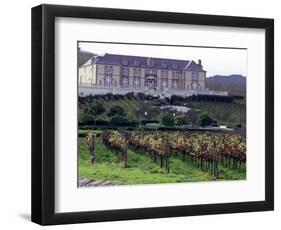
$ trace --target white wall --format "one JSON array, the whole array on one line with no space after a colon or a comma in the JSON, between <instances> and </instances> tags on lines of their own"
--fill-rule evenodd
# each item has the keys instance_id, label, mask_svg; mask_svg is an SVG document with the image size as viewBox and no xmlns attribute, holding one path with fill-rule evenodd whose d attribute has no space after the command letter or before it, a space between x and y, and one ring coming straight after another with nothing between
<instances>
[{"instance_id":1,"label":"white wall","mask_svg":"<svg viewBox=\"0 0 281 230\"><path fill-rule=\"evenodd\" d=\"M0 174L1 178L0 203L0 224L2 229L38 229L39 227L29 221L30 215L30 188L31 184L30 177L30 125L31 121L30 114L30 35L30 8L41 3L41 1L32 0L26 1L10 1L2 1L0 18L1 28L1 72L0 97L1 103L0 124L1 142ZM281 51L280 42L280 8L277 0L257 1L234 0L230 1L220 0L205 0L189 1L185 0L161 1L141 0L136 1L128 0L97 0L93 1L79 0L56 0L45 3L93 6L104 7L170 11L197 13L275 18L275 54L276 63L279 63ZM280 223L281 213L281 179L281 166L279 166L281 160L280 153L281 147L279 143L275 151L275 162L276 167L275 174L275 197L276 211L268 212L221 215L198 217L186 217L167 219L146 220L76 225L68 226L69 229L90 229L94 228L103 229L143 229L154 228L171 229L177 227L181 229L242 229L270 229ZM280 91L281 81L277 76L280 75L280 67L276 64L275 71L275 98L276 112L275 117L280 119L275 119L276 134L275 138L276 142L281 138L280 127L281 107L280 103L281 89ZM57 226L56 229L62 229L66 226Z\"/></svg>"}]
</instances>

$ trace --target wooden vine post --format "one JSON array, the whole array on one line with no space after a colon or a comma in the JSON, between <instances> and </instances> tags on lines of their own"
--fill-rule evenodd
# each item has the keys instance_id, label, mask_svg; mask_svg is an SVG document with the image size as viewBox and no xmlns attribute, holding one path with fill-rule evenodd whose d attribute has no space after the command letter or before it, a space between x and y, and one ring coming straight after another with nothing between
<instances>
[{"instance_id":1,"label":"wooden vine post","mask_svg":"<svg viewBox=\"0 0 281 230\"><path fill-rule=\"evenodd\" d=\"M94 163L95 161L95 135L92 131L88 131L85 139L86 141L87 148L89 152L90 158L91 163Z\"/></svg>"},{"instance_id":2,"label":"wooden vine post","mask_svg":"<svg viewBox=\"0 0 281 230\"><path fill-rule=\"evenodd\" d=\"M219 178L219 174L218 161L219 161L218 157L218 153L217 148L216 141L214 141L213 146L213 152L212 156L213 155L214 171L214 175L216 178L217 179Z\"/></svg>"},{"instance_id":3,"label":"wooden vine post","mask_svg":"<svg viewBox=\"0 0 281 230\"><path fill-rule=\"evenodd\" d=\"M128 155L127 157L128 151L128 147L129 137L129 133L125 132L123 135L124 141L123 145L123 149L122 154L124 163L124 167L125 169L128 165Z\"/></svg>"},{"instance_id":4,"label":"wooden vine post","mask_svg":"<svg viewBox=\"0 0 281 230\"><path fill-rule=\"evenodd\" d=\"M169 163L171 154L171 148L168 140L166 139L168 138L165 138L164 145L165 151L164 149L165 155L165 167L168 173L170 172L170 161Z\"/></svg>"},{"instance_id":5,"label":"wooden vine post","mask_svg":"<svg viewBox=\"0 0 281 230\"><path fill-rule=\"evenodd\" d=\"M125 169L128 165L128 156L127 158L128 150L128 144L126 136L123 138L125 139L123 149L123 155L124 167Z\"/></svg>"}]
</instances>

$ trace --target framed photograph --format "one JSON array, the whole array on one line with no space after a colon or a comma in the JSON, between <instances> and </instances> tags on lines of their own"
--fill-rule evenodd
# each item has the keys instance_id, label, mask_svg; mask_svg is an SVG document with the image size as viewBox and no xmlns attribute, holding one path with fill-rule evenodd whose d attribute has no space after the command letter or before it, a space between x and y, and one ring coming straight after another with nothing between
<instances>
[{"instance_id":1,"label":"framed photograph","mask_svg":"<svg viewBox=\"0 0 281 230\"><path fill-rule=\"evenodd\" d=\"M238 17L101 8L49 5L40 5L32 9L32 221L44 225L185 216L274 210L274 30L274 19Z\"/></svg>"}]
</instances>

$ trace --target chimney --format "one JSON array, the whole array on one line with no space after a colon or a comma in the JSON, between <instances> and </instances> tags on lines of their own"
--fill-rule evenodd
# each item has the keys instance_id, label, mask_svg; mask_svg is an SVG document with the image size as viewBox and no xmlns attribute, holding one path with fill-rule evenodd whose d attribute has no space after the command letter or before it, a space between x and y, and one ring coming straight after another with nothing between
<instances>
[{"instance_id":1,"label":"chimney","mask_svg":"<svg viewBox=\"0 0 281 230\"><path fill-rule=\"evenodd\" d=\"M200 58L198 61L198 64L202 66L202 63Z\"/></svg>"}]
</instances>

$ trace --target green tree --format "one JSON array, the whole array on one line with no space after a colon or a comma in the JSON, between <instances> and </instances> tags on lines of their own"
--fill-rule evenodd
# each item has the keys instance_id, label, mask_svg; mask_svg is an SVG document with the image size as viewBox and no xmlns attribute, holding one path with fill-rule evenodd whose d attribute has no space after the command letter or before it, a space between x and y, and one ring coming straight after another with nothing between
<instances>
[{"instance_id":1,"label":"green tree","mask_svg":"<svg viewBox=\"0 0 281 230\"><path fill-rule=\"evenodd\" d=\"M122 107L118 105L112 107L111 108L108 114L109 117L112 117L116 115L121 116L125 116L126 112L125 114L125 109Z\"/></svg>"},{"instance_id":2,"label":"green tree","mask_svg":"<svg viewBox=\"0 0 281 230\"><path fill-rule=\"evenodd\" d=\"M92 121L92 116L87 113L86 113L79 111L78 118L79 123L83 125L87 125L88 123Z\"/></svg>"},{"instance_id":3,"label":"green tree","mask_svg":"<svg viewBox=\"0 0 281 230\"><path fill-rule=\"evenodd\" d=\"M200 119L200 125L203 126L203 127L212 125L212 123L216 122L210 118L207 114L201 114Z\"/></svg>"},{"instance_id":4,"label":"green tree","mask_svg":"<svg viewBox=\"0 0 281 230\"><path fill-rule=\"evenodd\" d=\"M184 115L180 115L182 116L177 116L176 119L176 124L180 126L181 125L186 125L187 123L187 117Z\"/></svg>"},{"instance_id":5,"label":"green tree","mask_svg":"<svg viewBox=\"0 0 281 230\"><path fill-rule=\"evenodd\" d=\"M99 103L93 103L87 104L87 105L84 109L84 113L85 113L92 116L96 124L97 117L100 115L105 112L105 108L104 108L103 104L98 102Z\"/></svg>"},{"instance_id":6,"label":"green tree","mask_svg":"<svg viewBox=\"0 0 281 230\"><path fill-rule=\"evenodd\" d=\"M162 118L162 124L166 126L174 126L175 125L175 121L173 117L174 116L172 116L169 114L165 114Z\"/></svg>"},{"instance_id":7,"label":"green tree","mask_svg":"<svg viewBox=\"0 0 281 230\"><path fill-rule=\"evenodd\" d=\"M105 109L102 103L98 102L99 103L92 104L90 105L89 110L90 114L94 116L98 116L105 112Z\"/></svg>"}]
</instances>

